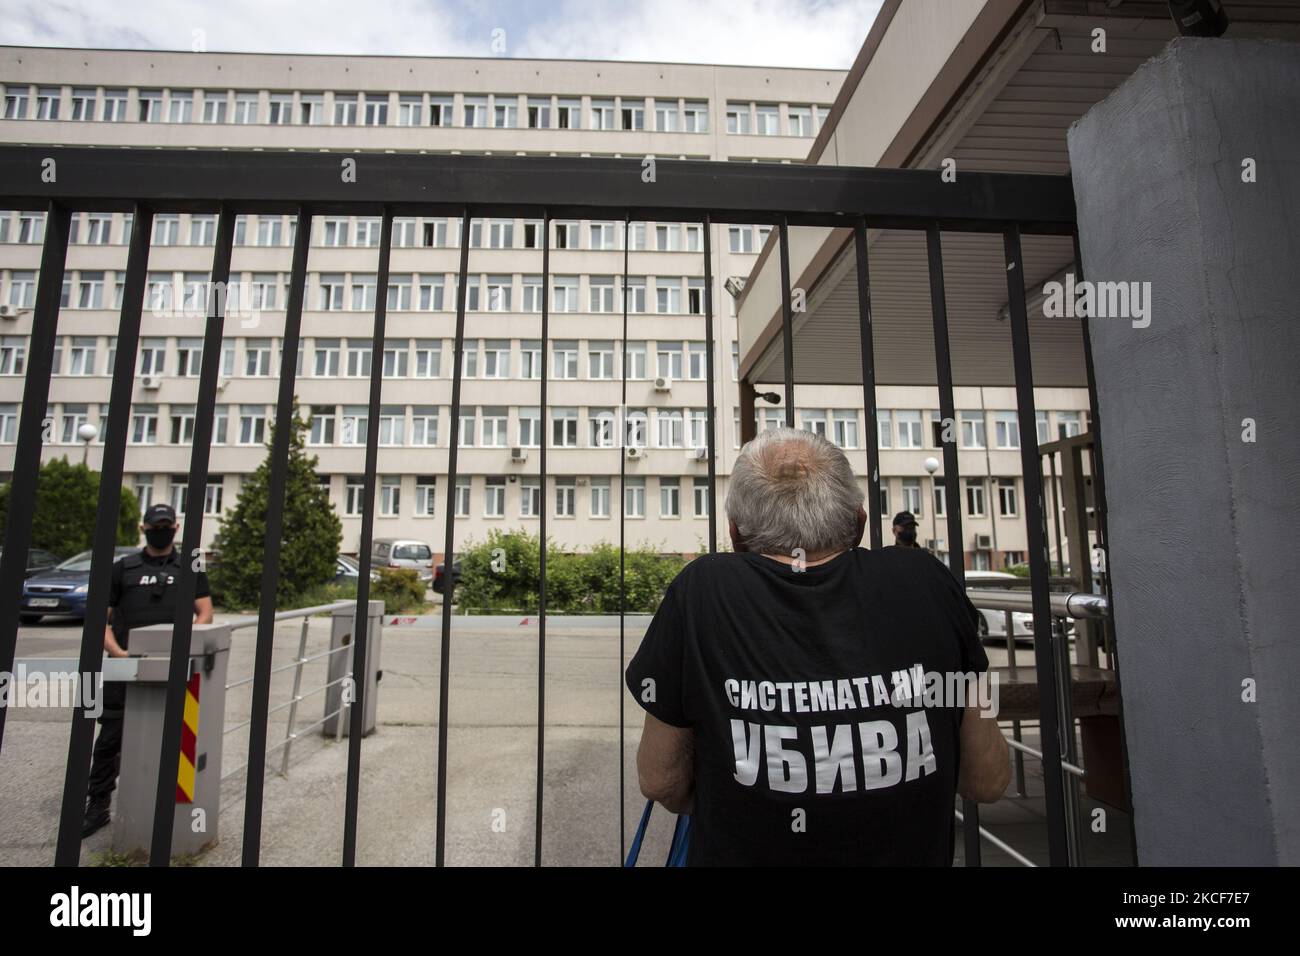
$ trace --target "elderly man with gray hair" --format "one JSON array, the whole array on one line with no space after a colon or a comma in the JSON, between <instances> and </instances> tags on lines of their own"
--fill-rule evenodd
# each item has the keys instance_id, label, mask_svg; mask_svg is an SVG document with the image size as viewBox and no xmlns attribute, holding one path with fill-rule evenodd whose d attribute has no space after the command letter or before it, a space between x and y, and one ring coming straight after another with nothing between
<instances>
[{"instance_id":1,"label":"elderly man with gray hair","mask_svg":"<svg viewBox=\"0 0 1300 956\"><path fill-rule=\"evenodd\" d=\"M955 795L989 803L1001 797L1011 775L1007 744L992 716L982 714L976 703L928 693L930 676L973 675L987 671L988 661L977 635L977 613L949 571L927 551L899 548L875 551L859 548L867 519L860 487L844 454L824 437L804 430L776 428L763 431L743 448L730 478L726 507L734 553L705 554L692 561L671 583L626 674L628 689L647 713L637 760L641 792L675 812L693 814L689 865L952 865Z\"/></svg>"}]
</instances>

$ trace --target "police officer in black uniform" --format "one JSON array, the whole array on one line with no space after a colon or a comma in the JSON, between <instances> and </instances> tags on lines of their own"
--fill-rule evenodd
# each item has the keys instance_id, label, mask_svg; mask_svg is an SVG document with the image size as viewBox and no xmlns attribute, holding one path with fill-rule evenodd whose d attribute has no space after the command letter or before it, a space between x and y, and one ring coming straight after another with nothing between
<instances>
[{"instance_id":1,"label":"police officer in black uniform","mask_svg":"<svg viewBox=\"0 0 1300 956\"><path fill-rule=\"evenodd\" d=\"M918 542L918 524L913 513L903 510L894 516L891 529L895 539L895 547L921 548Z\"/></svg>"},{"instance_id":2,"label":"police officer in black uniform","mask_svg":"<svg viewBox=\"0 0 1300 956\"><path fill-rule=\"evenodd\" d=\"M172 543L179 530L174 509L163 503L147 508L141 527L147 543L141 552L124 557L113 564L109 602L109 619L104 638L105 651L109 657L128 657L129 629L155 624L169 624L174 621L176 596L183 558ZM83 839L110 822L109 806L119 770L126 688L122 682L105 682L104 688L104 708L100 719L100 731L94 747L83 830ZM207 577L201 570L197 575L194 605L196 623L210 623L213 619L213 609Z\"/></svg>"}]
</instances>

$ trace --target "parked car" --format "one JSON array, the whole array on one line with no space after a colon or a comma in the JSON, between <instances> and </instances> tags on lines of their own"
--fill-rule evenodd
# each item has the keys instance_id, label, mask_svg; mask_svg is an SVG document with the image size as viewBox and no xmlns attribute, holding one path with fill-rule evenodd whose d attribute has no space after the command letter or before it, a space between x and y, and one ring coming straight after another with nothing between
<instances>
[{"instance_id":1,"label":"parked car","mask_svg":"<svg viewBox=\"0 0 1300 956\"><path fill-rule=\"evenodd\" d=\"M20 624L36 625L46 616L77 619L84 619L90 572L92 551L84 551L42 572L35 574L25 581L20 606ZM114 561L140 550L136 547L115 547Z\"/></svg>"},{"instance_id":2,"label":"parked car","mask_svg":"<svg viewBox=\"0 0 1300 956\"><path fill-rule=\"evenodd\" d=\"M360 572L360 564L357 558L348 555L340 554L336 562L336 574L334 578L334 583L354 583L359 580ZM372 581L378 579L378 574L372 567L370 577Z\"/></svg>"},{"instance_id":3,"label":"parked car","mask_svg":"<svg viewBox=\"0 0 1300 956\"><path fill-rule=\"evenodd\" d=\"M445 564L438 564L435 569L432 587L435 592L440 594L444 594L445 579ZM454 558L452 564L452 588L453 594L455 588L459 583L461 572L460 558Z\"/></svg>"},{"instance_id":4,"label":"parked car","mask_svg":"<svg viewBox=\"0 0 1300 956\"><path fill-rule=\"evenodd\" d=\"M59 558L51 552L37 548L30 548L27 553L25 577L30 577L35 574L53 567L59 563ZM0 548L0 560L3 556L3 548Z\"/></svg>"},{"instance_id":5,"label":"parked car","mask_svg":"<svg viewBox=\"0 0 1300 956\"><path fill-rule=\"evenodd\" d=\"M977 608L980 614L979 635L986 643L1006 643L1006 611ZM965 572L966 585L973 588L1014 590L1019 593L1028 593L1027 587L1005 588L996 582L1007 581L1025 581L1020 576L1002 572L969 570ZM1034 631L1033 615L1029 612L1012 611L1013 636L1018 643L1032 643ZM1065 634L1072 635L1074 631L1074 621L1065 620Z\"/></svg>"},{"instance_id":6,"label":"parked car","mask_svg":"<svg viewBox=\"0 0 1300 956\"><path fill-rule=\"evenodd\" d=\"M373 540L371 550L371 560L372 568L388 567L393 568L403 568L416 570L422 582L427 586L431 584L434 576L432 564L433 552L427 543L413 539L380 538Z\"/></svg>"}]
</instances>

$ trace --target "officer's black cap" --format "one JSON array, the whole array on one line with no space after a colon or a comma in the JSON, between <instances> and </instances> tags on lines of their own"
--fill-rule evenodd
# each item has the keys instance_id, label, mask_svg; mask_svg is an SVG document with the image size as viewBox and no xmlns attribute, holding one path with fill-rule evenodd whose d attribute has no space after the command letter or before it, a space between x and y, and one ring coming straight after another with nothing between
<instances>
[{"instance_id":1,"label":"officer's black cap","mask_svg":"<svg viewBox=\"0 0 1300 956\"><path fill-rule=\"evenodd\" d=\"M895 515L892 523L896 526L904 526L911 525L915 526L917 522L914 515L910 512L906 511L902 511Z\"/></svg>"},{"instance_id":2,"label":"officer's black cap","mask_svg":"<svg viewBox=\"0 0 1300 956\"><path fill-rule=\"evenodd\" d=\"M147 526L156 526L165 523L176 523L176 511L168 504L155 504L147 509L143 518L143 523Z\"/></svg>"}]
</instances>

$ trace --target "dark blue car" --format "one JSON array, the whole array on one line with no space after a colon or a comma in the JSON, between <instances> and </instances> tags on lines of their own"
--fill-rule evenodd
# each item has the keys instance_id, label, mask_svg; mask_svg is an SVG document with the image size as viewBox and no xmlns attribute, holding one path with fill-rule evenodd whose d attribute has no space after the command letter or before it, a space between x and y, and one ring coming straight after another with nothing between
<instances>
[{"instance_id":1,"label":"dark blue car","mask_svg":"<svg viewBox=\"0 0 1300 956\"><path fill-rule=\"evenodd\" d=\"M38 624L44 615L83 620L85 615L92 551L85 551L70 558L45 571L33 575L25 580L20 607L20 623L26 625ZM116 547L114 553L114 561L141 549L134 547Z\"/></svg>"}]
</instances>

